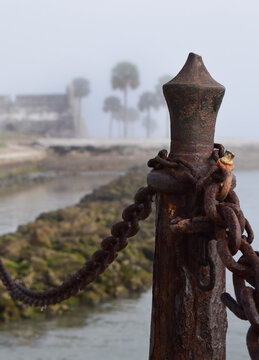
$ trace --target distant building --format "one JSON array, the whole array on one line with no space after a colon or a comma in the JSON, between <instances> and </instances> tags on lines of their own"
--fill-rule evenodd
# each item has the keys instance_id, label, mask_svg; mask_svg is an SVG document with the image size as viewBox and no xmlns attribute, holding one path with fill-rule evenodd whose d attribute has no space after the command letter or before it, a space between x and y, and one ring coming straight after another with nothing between
<instances>
[{"instance_id":1,"label":"distant building","mask_svg":"<svg viewBox=\"0 0 259 360\"><path fill-rule=\"evenodd\" d=\"M10 96L0 95L0 128L1 132L10 131L25 133L32 133L42 135L58 137L81 137L87 135L83 119L78 119L78 99L73 96L73 89L71 85L68 85L66 93L62 94L30 95L17 95L14 101L13 101Z\"/></svg>"}]
</instances>

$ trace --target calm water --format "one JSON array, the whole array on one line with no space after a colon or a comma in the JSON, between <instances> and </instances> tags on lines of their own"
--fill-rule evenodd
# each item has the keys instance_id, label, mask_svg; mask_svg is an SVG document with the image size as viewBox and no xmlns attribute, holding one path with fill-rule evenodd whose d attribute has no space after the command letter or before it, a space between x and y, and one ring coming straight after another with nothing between
<instances>
[{"instance_id":1,"label":"calm water","mask_svg":"<svg viewBox=\"0 0 259 360\"><path fill-rule=\"evenodd\" d=\"M9 324L0 324L0 351L1 359L16 360L65 360L69 359L78 360L138 360L147 359L148 355L149 329L151 305L151 290L138 298L118 300L107 303L93 309L79 308L77 312L60 318L50 320L40 319L17 322ZM111 180L116 175L113 173L89 173L82 176L59 178L44 183L27 187L15 192L7 191L0 193L0 233L14 231L18 225L33 220L39 213L73 204L93 188ZM256 217L259 212L259 171L237 173L238 182L237 191L241 200L242 208L254 228L256 234L259 234L259 224ZM229 314L229 325L227 341L227 359L235 360L248 359L248 355L245 343L245 336L248 325L242 321ZM231 276L227 276L228 290L232 293ZM254 242L254 248L259 248L259 242L257 238Z\"/></svg>"}]
</instances>

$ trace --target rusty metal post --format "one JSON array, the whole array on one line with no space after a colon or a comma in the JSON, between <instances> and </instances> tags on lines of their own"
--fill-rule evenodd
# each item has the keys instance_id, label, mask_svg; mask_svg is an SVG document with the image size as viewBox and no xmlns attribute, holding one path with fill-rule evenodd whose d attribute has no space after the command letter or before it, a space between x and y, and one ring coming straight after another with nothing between
<instances>
[{"instance_id":1,"label":"rusty metal post","mask_svg":"<svg viewBox=\"0 0 259 360\"><path fill-rule=\"evenodd\" d=\"M157 189L156 206L156 239L154 265L152 313L149 360L189 360L193 359L212 360L225 360L225 343L227 323L225 308L220 299L221 293L225 291L225 271L216 251L215 241L210 241L209 250L216 268L216 282L214 288L210 291L199 290L197 279L197 263L201 255L197 235L186 235L182 236L173 234L169 227L170 221L177 216L187 218L192 216L191 212L194 201L195 188L191 187L187 189L183 184L179 184L170 174L168 169L152 170L148 176L148 183ZM188 59L183 68L173 80L164 85L163 89L170 113L171 123L171 148L169 158L180 158L191 164L199 176L203 176L210 167L212 154L214 146L214 132L217 113L224 95L225 88L215 81L207 71L200 56L190 53ZM208 271L207 267L202 267L199 272L206 278Z\"/></svg>"}]
</instances>

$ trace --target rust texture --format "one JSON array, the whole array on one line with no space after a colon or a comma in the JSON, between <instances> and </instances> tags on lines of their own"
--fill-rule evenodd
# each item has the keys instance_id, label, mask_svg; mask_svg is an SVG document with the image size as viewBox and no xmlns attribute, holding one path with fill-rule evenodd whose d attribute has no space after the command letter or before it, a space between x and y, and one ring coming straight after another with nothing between
<instances>
[{"instance_id":1,"label":"rust texture","mask_svg":"<svg viewBox=\"0 0 259 360\"><path fill-rule=\"evenodd\" d=\"M190 232L172 231L172 224L182 227L177 222L179 218L188 219L193 217L193 210L200 200L197 196L198 179L204 179L215 164L213 157L214 147L214 133L216 117L224 94L224 87L215 81L207 71L200 56L191 53L180 73L163 87L171 118L171 150L169 155L160 152L160 159L156 158L148 165L155 167L148 176L148 184L156 189L156 237L153 282L153 295L149 360L181 360L186 359L221 360L225 359L225 341L227 324L225 307L220 300L220 296L225 290L225 270L217 252L215 241L210 241L213 235L208 232L207 220L201 221L206 233L202 234L202 230ZM216 151L220 154L220 148ZM203 253L207 254L204 259Z\"/></svg>"}]
</instances>

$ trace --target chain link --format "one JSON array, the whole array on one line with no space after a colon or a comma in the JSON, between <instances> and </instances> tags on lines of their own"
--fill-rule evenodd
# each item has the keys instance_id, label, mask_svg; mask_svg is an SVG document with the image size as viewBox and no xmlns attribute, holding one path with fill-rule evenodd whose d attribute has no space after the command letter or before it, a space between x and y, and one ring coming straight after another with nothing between
<instances>
[{"instance_id":1,"label":"chain link","mask_svg":"<svg viewBox=\"0 0 259 360\"><path fill-rule=\"evenodd\" d=\"M243 320L248 320L251 325L247 334L247 344L250 356L254 360L259 360L259 255L251 246L254 236L251 226L241 210L239 199L233 189L234 183L232 173L233 167L231 152L225 152L223 146L219 144L215 144L215 149L213 153L213 158L216 162L216 166L212 166L207 175L202 179L197 179L196 186L196 198L202 199L202 205L198 210L194 209L195 216L190 219L185 219L177 218L172 221L171 228L173 232L188 233L198 233L197 238L199 242L201 257L197 262L197 268L196 272L197 284L202 290L208 291L213 288L215 281L215 270L208 251L208 237L203 235L211 234L210 239L217 239L217 250L222 262L233 274L233 282L235 291L236 301L228 292L221 295L222 302L238 317ZM200 268L203 266L209 266L210 280L207 285L202 283ZM239 251L243 254L237 262L234 258L234 255ZM247 283L251 285L247 287Z\"/></svg>"}]
</instances>

